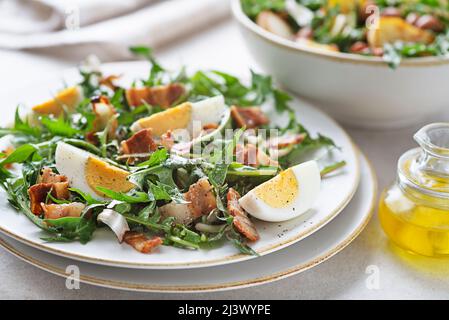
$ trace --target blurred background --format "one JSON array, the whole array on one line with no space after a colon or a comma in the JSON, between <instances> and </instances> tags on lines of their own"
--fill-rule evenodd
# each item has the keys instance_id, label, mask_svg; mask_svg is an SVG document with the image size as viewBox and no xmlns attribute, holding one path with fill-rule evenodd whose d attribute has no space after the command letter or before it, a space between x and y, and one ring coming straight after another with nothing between
<instances>
[{"instance_id":1,"label":"blurred background","mask_svg":"<svg viewBox=\"0 0 449 320\"><path fill-rule=\"evenodd\" d=\"M212 25L229 16L230 12L228 0L76 0L0 0L0 50L24 50L61 57L66 55L70 57L81 59L90 53L94 52L104 60L115 60L129 58L127 47L133 44L143 44L153 47L159 47L175 40L209 28Z\"/></svg>"}]
</instances>

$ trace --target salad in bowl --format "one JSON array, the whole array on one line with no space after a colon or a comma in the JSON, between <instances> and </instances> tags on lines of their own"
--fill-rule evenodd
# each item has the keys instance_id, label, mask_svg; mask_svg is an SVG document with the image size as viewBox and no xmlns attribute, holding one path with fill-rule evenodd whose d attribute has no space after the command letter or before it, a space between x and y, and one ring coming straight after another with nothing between
<instances>
[{"instance_id":1,"label":"salad in bowl","mask_svg":"<svg viewBox=\"0 0 449 320\"><path fill-rule=\"evenodd\" d=\"M429 56L442 56L447 55L449 48L448 28L449 24L449 3L445 0L438 1L418 0L282 0L274 1L242 0L242 7L245 13L259 26L272 33L295 42L303 46L328 51L381 57L393 67L397 66L402 58L407 58Z\"/></svg>"},{"instance_id":2,"label":"salad in bowl","mask_svg":"<svg viewBox=\"0 0 449 320\"><path fill-rule=\"evenodd\" d=\"M329 113L340 122L356 127L381 129L404 127L434 116L448 106L449 94L445 85L449 80L448 11L448 1L412 0L408 1L354 0L232 0L233 13L239 25L246 44L253 57L263 69L274 77L280 84Z\"/></svg>"}]
</instances>

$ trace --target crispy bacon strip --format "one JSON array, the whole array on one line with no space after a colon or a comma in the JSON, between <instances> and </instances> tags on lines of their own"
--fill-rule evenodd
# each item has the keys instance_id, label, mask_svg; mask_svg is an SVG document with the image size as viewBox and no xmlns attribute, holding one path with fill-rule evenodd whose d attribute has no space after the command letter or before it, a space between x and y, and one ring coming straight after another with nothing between
<instances>
[{"instance_id":1,"label":"crispy bacon strip","mask_svg":"<svg viewBox=\"0 0 449 320\"><path fill-rule=\"evenodd\" d=\"M184 195L185 199L189 202L188 206L193 219L195 219L203 215L209 214L213 209L217 208L216 198L212 190L213 189L207 178L202 178L195 183L190 186L188 191Z\"/></svg>"},{"instance_id":2,"label":"crispy bacon strip","mask_svg":"<svg viewBox=\"0 0 449 320\"><path fill-rule=\"evenodd\" d=\"M45 202L47 195L50 191L52 196L58 199L69 199L68 182L67 182L45 183L39 183L32 186L28 189L28 193L30 198L30 205L31 211L36 215L41 215L44 211L41 205L41 203Z\"/></svg>"},{"instance_id":3,"label":"crispy bacon strip","mask_svg":"<svg viewBox=\"0 0 449 320\"><path fill-rule=\"evenodd\" d=\"M175 140L173 134L171 130L170 130L160 136L160 144L168 150L171 150L175 143Z\"/></svg>"},{"instance_id":4,"label":"crispy bacon strip","mask_svg":"<svg viewBox=\"0 0 449 320\"><path fill-rule=\"evenodd\" d=\"M303 133L299 134L289 134L289 133L282 136L273 138L268 141L269 148L281 149L284 148L294 145L299 144L303 142L307 135L307 134Z\"/></svg>"},{"instance_id":5,"label":"crispy bacon strip","mask_svg":"<svg viewBox=\"0 0 449 320\"><path fill-rule=\"evenodd\" d=\"M86 206L84 204L75 202L68 204L46 204L42 203L40 204L43 210L45 219L57 219L65 217L80 217L82 213Z\"/></svg>"},{"instance_id":6,"label":"crispy bacon strip","mask_svg":"<svg viewBox=\"0 0 449 320\"><path fill-rule=\"evenodd\" d=\"M68 187L69 185L67 176L57 174L53 172L51 168L46 167L41 170L40 176L37 178L37 183L29 188L28 191L30 199L31 206L31 210L34 214L38 215L44 212L41 203L45 202L48 193L51 191L52 196L58 199L69 199L69 192Z\"/></svg>"},{"instance_id":7,"label":"crispy bacon strip","mask_svg":"<svg viewBox=\"0 0 449 320\"><path fill-rule=\"evenodd\" d=\"M262 165L267 166L278 166L279 164L278 162L272 159L261 149L252 144L248 144L244 145L238 143L235 150L236 161L243 164L255 167L258 167Z\"/></svg>"},{"instance_id":8,"label":"crispy bacon strip","mask_svg":"<svg viewBox=\"0 0 449 320\"><path fill-rule=\"evenodd\" d=\"M261 149L259 147L257 150L257 165L260 166L260 165L265 166L279 166L279 165L278 161L274 160Z\"/></svg>"},{"instance_id":9,"label":"crispy bacon strip","mask_svg":"<svg viewBox=\"0 0 449 320\"><path fill-rule=\"evenodd\" d=\"M98 138L94 134L105 129L109 123L108 138L114 138L118 125L118 120L113 118L117 113L114 107L110 103L109 99L105 96L101 96L96 98L92 99L92 106L95 117L93 124L93 130L88 133L86 137L88 141L94 143L98 142ZM111 122L109 125L110 120Z\"/></svg>"},{"instance_id":10,"label":"crispy bacon strip","mask_svg":"<svg viewBox=\"0 0 449 320\"><path fill-rule=\"evenodd\" d=\"M208 123L203 126L201 132L200 131L200 136L203 136L212 132L218 128L219 126L218 124L214 123Z\"/></svg>"},{"instance_id":11,"label":"crispy bacon strip","mask_svg":"<svg viewBox=\"0 0 449 320\"><path fill-rule=\"evenodd\" d=\"M230 110L231 110L231 115L238 127L245 127L248 129L252 128L256 128L262 125L268 124L269 120L260 108L256 106L252 107L242 107L232 106Z\"/></svg>"},{"instance_id":12,"label":"crispy bacon strip","mask_svg":"<svg viewBox=\"0 0 449 320\"><path fill-rule=\"evenodd\" d=\"M127 154L149 153L150 151L154 151L158 148L152 137L152 129L142 129L133 135L133 136L126 140L121 142L122 153Z\"/></svg>"},{"instance_id":13,"label":"crispy bacon strip","mask_svg":"<svg viewBox=\"0 0 449 320\"><path fill-rule=\"evenodd\" d=\"M137 232L129 231L127 232L126 232L123 238L124 241L138 251L142 253L149 253L155 248L162 244L162 239L159 237L154 237L153 239L149 239L145 234Z\"/></svg>"},{"instance_id":14,"label":"crispy bacon strip","mask_svg":"<svg viewBox=\"0 0 449 320\"><path fill-rule=\"evenodd\" d=\"M179 203L171 202L159 208L160 213L164 217L174 217L178 223L189 224L194 220L202 216L208 214L217 207L216 199L211 186L207 178L203 178L190 186L188 191L184 195L184 199L189 203Z\"/></svg>"},{"instance_id":15,"label":"crispy bacon strip","mask_svg":"<svg viewBox=\"0 0 449 320\"><path fill-rule=\"evenodd\" d=\"M37 183L50 183L67 182L68 178L65 176L54 173L52 169L48 167L44 167L41 171L39 176L37 180Z\"/></svg>"},{"instance_id":16,"label":"crispy bacon strip","mask_svg":"<svg viewBox=\"0 0 449 320\"><path fill-rule=\"evenodd\" d=\"M102 78L101 78L99 82L100 84L110 88L110 89L115 91L118 87L116 86L114 82L121 77L117 75L110 75Z\"/></svg>"},{"instance_id":17,"label":"crispy bacon strip","mask_svg":"<svg viewBox=\"0 0 449 320\"><path fill-rule=\"evenodd\" d=\"M145 102L151 105L159 106L164 108L168 108L171 106L185 94L185 88L182 84L174 83L166 85L153 87L133 88L126 90L126 98L129 105L134 107L142 105Z\"/></svg>"},{"instance_id":18,"label":"crispy bacon strip","mask_svg":"<svg viewBox=\"0 0 449 320\"><path fill-rule=\"evenodd\" d=\"M237 231L247 238L250 241L257 241L260 237L256 228L254 224L250 219L247 214L244 210L240 205L238 201L240 197L240 195L237 191L230 187L227 194L227 207L229 214L234 217L233 224Z\"/></svg>"},{"instance_id":19,"label":"crispy bacon strip","mask_svg":"<svg viewBox=\"0 0 449 320\"><path fill-rule=\"evenodd\" d=\"M167 204L159 208L160 215L161 214L164 218L171 217L175 218L176 222L181 224L188 225L193 222L193 218L188 204L184 203L179 203L171 202Z\"/></svg>"}]
</instances>

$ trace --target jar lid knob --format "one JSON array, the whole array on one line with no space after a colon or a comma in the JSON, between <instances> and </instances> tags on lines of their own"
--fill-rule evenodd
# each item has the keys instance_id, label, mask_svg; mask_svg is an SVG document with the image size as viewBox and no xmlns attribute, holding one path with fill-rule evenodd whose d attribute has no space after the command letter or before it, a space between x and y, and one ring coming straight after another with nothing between
<instances>
[{"instance_id":1,"label":"jar lid knob","mask_svg":"<svg viewBox=\"0 0 449 320\"><path fill-rule=\"evenodd\" d=\"M425 126L420 129L414 136L415 141L428 153L436 157L443 158L449 158L449 122L442 122L440 123L433 123Z\"/></svg>"}]
</instances>

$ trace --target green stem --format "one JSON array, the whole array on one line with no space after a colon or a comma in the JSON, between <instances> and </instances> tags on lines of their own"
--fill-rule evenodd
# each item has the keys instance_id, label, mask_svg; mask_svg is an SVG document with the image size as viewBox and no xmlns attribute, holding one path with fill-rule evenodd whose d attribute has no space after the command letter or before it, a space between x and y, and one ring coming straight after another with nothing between
<instances>
[{"instance_id":1,"label":"green stem","mask_svg":"<svg viewBox=\"0 0 449 320\"><path fill-rule=\"evenodd\" d=\"M97 155L101 155L101 150L92 144L82 140L76 139L65 139L64 142L74 146L79 147Z\"/></svg>"},{"instance_id":2,"label":"green stem","mask_svg":"<svg viewBox=\"0 0 449 320\"><path fill-rule=\"evenodd\" d=\"M321 175L321 177L323 177L328 174L340 168L341 168L346 165L346 161L341 161L334 164L328 166L322 169L320 173Z\"/></svg>"},{"instance_id":3,"label":"green stem","mask_svg":"<svg viewBox=\"0 0 449 320\"><path fill-rule=\"evenodd\" d=\"M198 249L200 248L199 245L186 241L178 237L174 236L169 236L166 238L176 243L185 247L191 248L194 249Z\"/></svg>"}]
</instances>

